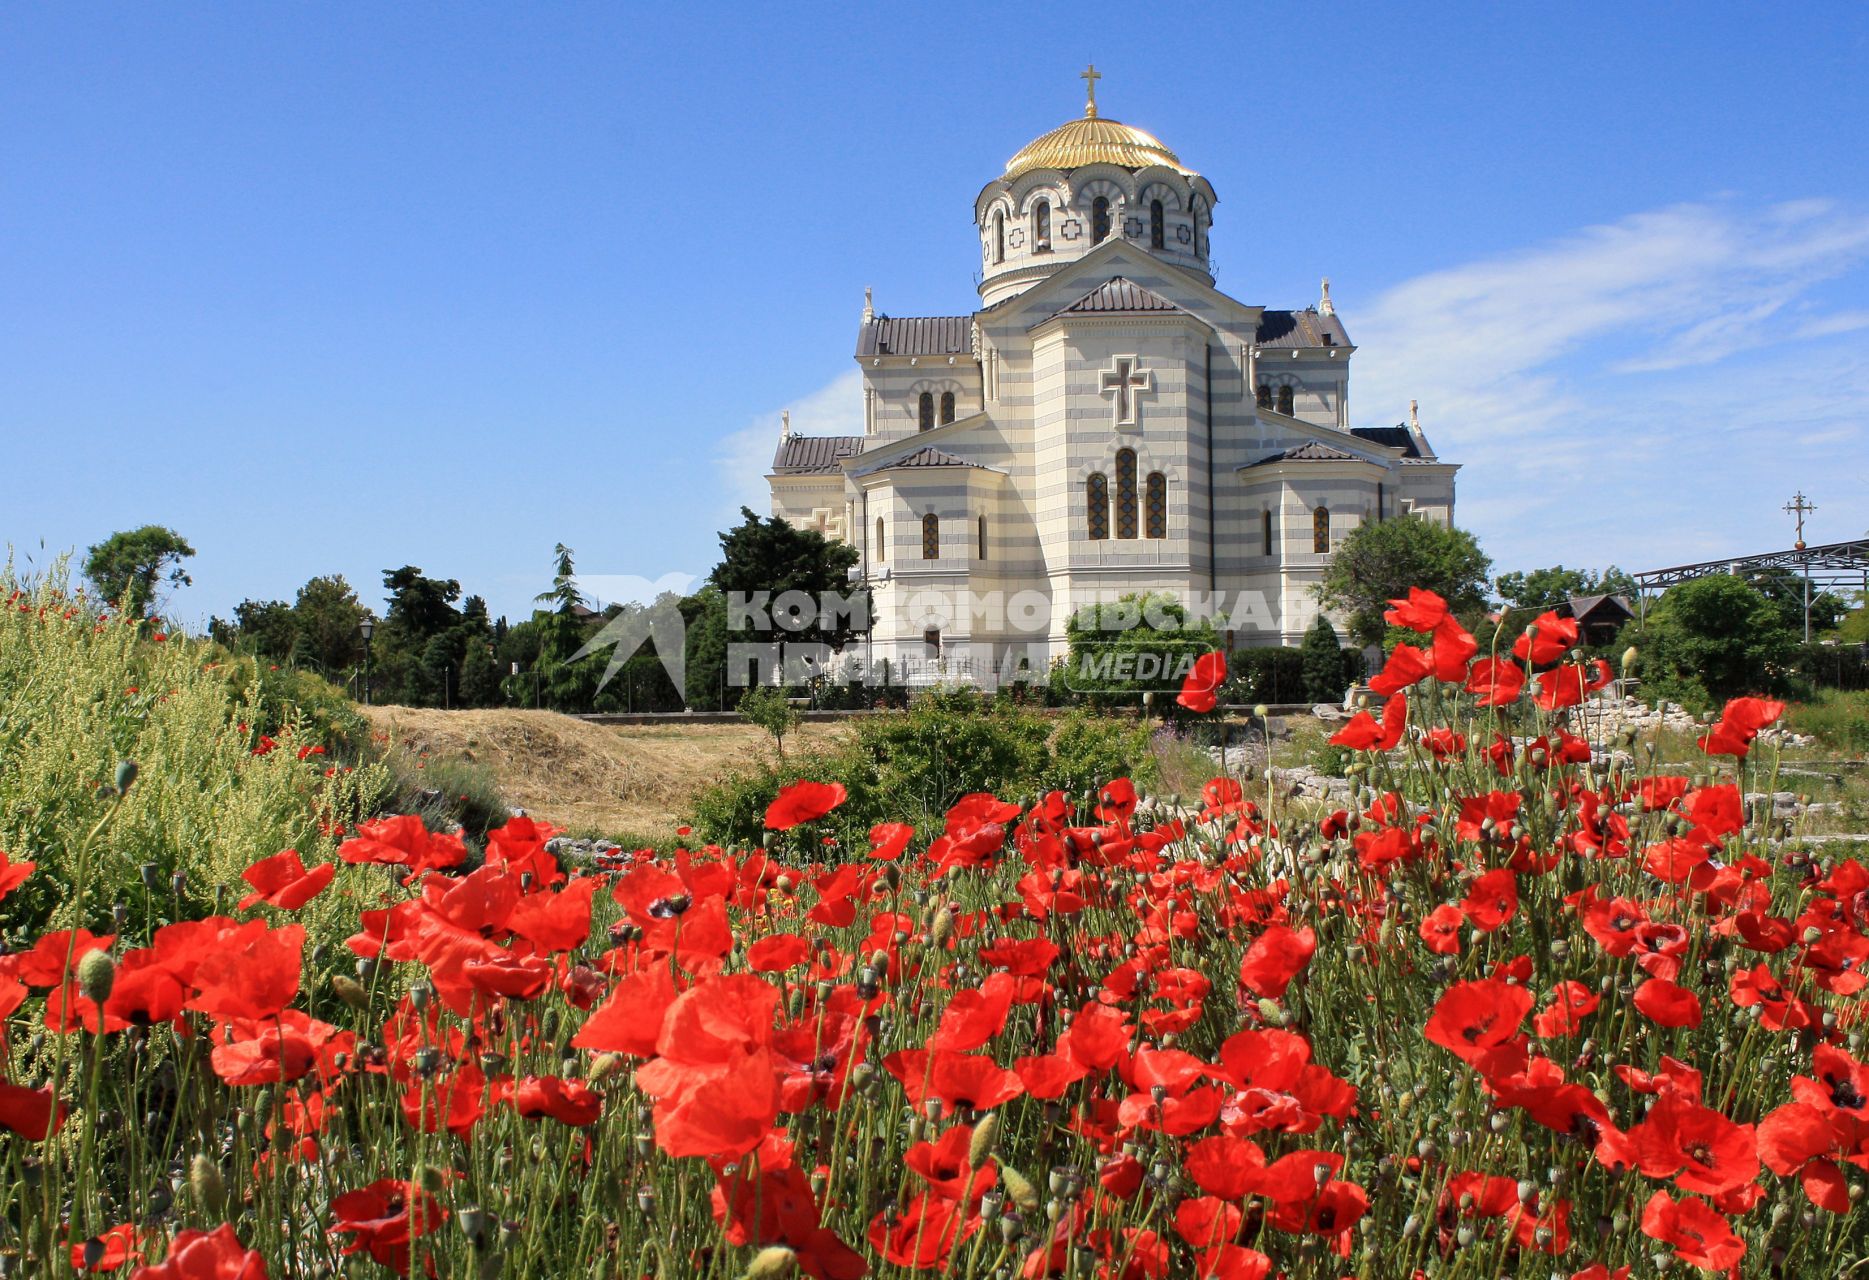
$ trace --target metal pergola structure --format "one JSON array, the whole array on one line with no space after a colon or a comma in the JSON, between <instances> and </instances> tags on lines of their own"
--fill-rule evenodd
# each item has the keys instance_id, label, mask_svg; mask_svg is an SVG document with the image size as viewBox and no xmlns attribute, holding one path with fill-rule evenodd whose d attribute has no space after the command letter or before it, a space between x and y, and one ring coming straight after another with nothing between
<instances>
[{"instance_id":1,"label":"metal pergola structure","mask_svg":"<svg viewBox=\"0 0 1869 1280\"><path fill-rule=\"evenodd\" d=\"M1749 578L1776 569L1794 574L1805 583L1807 612L1812 591L1823 589L1857 590L1869 592L1869 537L1813 546L1797 545L1790 549L1663 568L1633 574L1639 591L1640 605L1644 616L1649 593L1702 577L1724 574Z\"/></svg>"}]
</instances>

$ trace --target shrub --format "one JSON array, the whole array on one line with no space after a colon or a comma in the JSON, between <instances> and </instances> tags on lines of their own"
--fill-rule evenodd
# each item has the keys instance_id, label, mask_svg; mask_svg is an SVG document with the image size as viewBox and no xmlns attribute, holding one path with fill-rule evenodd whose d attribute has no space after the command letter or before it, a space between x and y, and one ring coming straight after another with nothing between
<instances>
[{"instance_id":1,"label":"shrub","mask_svg":"<svg viewBox=\"0 0 1869 1280\"><path fill-rule=\"evenodd\" d=\"M89 847L92 902L121 905L132 924L161 913L212 907L219 894L242 888L238 877L253 861L294 846L308 863L332 849L337 826L373 810L389 790L388 774L377 764L336 765L318 722L348 741L356 731L329 695L306 673L261 673L249 662L228 662L219 647L94 614L70 595L62 564L37 582L22 582L8 564L0 579L0 702L0 850L38 862L41 870L9 907L15 925L99 924L75 920L72 888ZM105 788L123 760L137 764L136 782L118 803ZM294 699L302 695L312 710L308 716ZM93 845L86 839L103 822Z\"/></svg>"},{"instance_id":2,"label":"shrub","mask_svg":"<svg viewBox=\"0 0 1869 1280\"><path fill-rule=\"evenodd\" d=\"M1689 581L1669 589L1649 614L1646 624L1637 631L1641 671L1650 691L1698 707L1744 693L1772 693L1784 690L1796 640L1777 607L1752 585L1735 576L1719 575Z\"/></svg>"},{"instance_id":3,"label":"shrub","mask_svg":"<svg viewBox=\"0 0 1869 1280\"><path fill-rule=\"evenodd\" d=\"M1229 680L1226 696L1228 702L1245 705L1297 703L1308 700L1305 695L1304 659L1300 650L1281 646L1237 650L1229 660Z\"/></svg>"},{"instance_id":4,"label":"shrub","mask_svg":"<svg viewBox=\"0 0 1869 1280\"><path fill-rule=\"evenodd\" d=\"M1351 681L1351 660L1356 656L1344 650L1334 627L1326 616L1321 613L1306 634L1300 649L1306 700L1315 703L1338 704L1342 701Z\"/></svg>"}]
</instances>

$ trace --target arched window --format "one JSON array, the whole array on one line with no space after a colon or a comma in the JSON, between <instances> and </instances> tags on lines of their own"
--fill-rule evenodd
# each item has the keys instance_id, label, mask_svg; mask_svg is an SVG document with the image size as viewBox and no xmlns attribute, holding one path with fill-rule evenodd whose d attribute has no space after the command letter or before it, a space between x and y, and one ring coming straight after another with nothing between
<instances>
[{"instance_id":1,"label":"arched window","mask_svg":"<svg viewBox=\"0 0 1869 1280\"><path fill-rule=\"evenodd\" d=\"M1261 513L1262 554L1266 556L1274 555L1274 521L1273 512L1268 508Z\"/></svg>"},{"instance_id":2,"label":"arched window","mask_svg":"<svg viewBox=\"0 0 1869 1280\"><path fill-rule=\"evenodd\" d=\"M1256 395L1257 405L1262 408L1269 409L1273 408L1273 392L1271 386L1266 383L1261 383L1257 386Z\"/></svg>"},{"instance_id":3,"label":"arched window","mask_svg":"<svg viewBox=\"0 0 1869 1280\"><path fill-rule=\"evenodd\" d=\"M1166 538L1167 526L1166 495L1166 479L1163 473L1151 472L1146 479L1144 508L1145 518L1145 536L1152 539Z\"/></svg>"},{"instance_id":4,"label":"arched window","mask_svg":"<svg viewBox=\"0 0 1869 1280\"><path fill-rule=\"evenodd\" d=\"M940 544L939 517L932 512L923 516L922 525L922 552L924 560L937 560L940 556Z\"/></svg>"},{"instance_id":5,"label":"arched window","mask_svg":"<svg viewBox=\"0 0 1869 1280\"><path fill-rule=\"evenodd\" d=\"M1034 252L1046 253L1051 251L1051 209L1048 201L1039 200L1034 207Z\"/></svg>"},{"instance_id":6,"label":"arched window","mask_svg":"<svg viewBox=\"0 0 1869 1280\"><path fill-rule=\"evenodd\" d=\"M1313 552L1319 554L1328 554L1331 549L1331 519L1328 507L1320 505L1313 511Z\"/></svg>"},{"instance_id":7,"label":"arched window","mask_svg":"<svg viewBox=\"0 0 1869 1280\"><path fill-rule=\"evenodd\" d=\"M1115 461L1116 479L1116 529L1118 539L1133 539L1137 537L1138 524L1137 515L1137 470L1136 455L1132 449L1118 450Z\"/></svg>"},{"instance_id":8,"label":"arched window","mask_svg":"<svg viewBox=\"0 0 1869 1280\"><path fill-rule=\"evenodd\" d=\"M987 517L983 514L978 517L977 526L977 558L982 561L988 560L988 526Z\"/></svg>"},{"instance_id":9,"label":"arched window","mask_svg":"<svg viewBox=\"0 0 1869 1280\"><path fill-rule=\"evenodd\" d=\"M1086 480L1086 502L1087 536L1093 540L1103 540L1109 537L1109 512L1107 479L1103 473L1093 473Z\"/></svg>"},{"instance_id":10,"label":"arched window","mask_svg":"<svg viewBox=\"0 0 1869 1280\"><path fill-rule=\"evenodd\" d=\"M992 261L996 264L1004 262L1005 248L1004 222L1002 213L996 210L992 219Z\"/></svg>"},{"instance_id":11,"label":"arched window","mask_svg":"<svg viewBox=\"0 0 1869 1280\"><path fill-rule=\"evenodd\" d=\"M1110 203L1107 197L1098 196L1092 202L1092 244L1099 244L1111 234L1111 222Z\"/></svg>"},{"instance_id":12,"label":"arched window","mask_svg":"<svg viewBox=\"0 0 1869 1280\"><path fill-rule=\"evenodd\" d=\"M1163 204L1160 199L1153 199L1150 204L1150 243L1152 248L1161 250L1165 245L1165 221Z\"/></svg>"},{"instance_id":13,"label":"arched window","mask_svg":"<svg viewBox=\"0 0 1869 1280\"><path fill-rule=\"evenodd\" d=\"M886 560L887 544L884 518L880 516L876 519L875 552L877 561L882 562Z\"/></svg>"},{"instance_id":14,"label":"arched window","mask_svg":"<svg viewBox=\"0 0 1869 1280\"><path fill-rule=\"evenodd\" d=\"M1277 391L1277 411L1290 417L1294 411L1294 388L1288 384L1279 387Z\"/></svg>"},{"instance_id":15,"label":"arched window","mask_svg":"<svg viewBox=\"0 0 1869 1280\"><path fill-rule=\"evenodd\" d=\"M932 392L922 392L918 400L918 424L919 430L924 431L931 429L935 424L934 417L934 398Z\"/></svg>"},{"instance_id":16,"label":"arched window","mask_svg":"<svg viewBox=\"0 0 1869 1280\"><path fill-rule=\"evenodd\" d=\"M956 400L954 391L942 392L940 403L940 422L944 425L955 421Z\"/></svg>"}]
</instances>

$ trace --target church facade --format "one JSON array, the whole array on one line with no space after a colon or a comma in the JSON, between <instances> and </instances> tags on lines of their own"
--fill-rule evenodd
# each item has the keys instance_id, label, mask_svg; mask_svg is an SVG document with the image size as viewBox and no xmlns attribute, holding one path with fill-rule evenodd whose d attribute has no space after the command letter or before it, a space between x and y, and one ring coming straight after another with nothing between
<instances>
[{"instance_id":1,"label":"church facade","mask_svg":"<svg viewBox=\"0 0 1869 1280\"><path fill-rule=\"evenodd\" d=\"M974 201L981 256L980 307L968 316L887 316L866 299L854 354L863 374L862 436L782 435L769 478L773 514L852 544L875 607L865 661L992 685L1016 672L1042 672L1066 651L1066 623L1077 608L1134 594L1167 594L1212 617L1234 646L1296 644L1316 617L1315 589L1336 545L1362 522L1408 516L1451 522L1456 466L1435 456L1412 410L1402 426L1352 427L1349 370L1356 349L1323 284L1321 301L1302 310L1273 310L1236 300L1217 289L1209 258L1216 195L1211 185L1152 135L1097 114L1094 69L1085 114L1023 147Z\"/></svg>"}]
</instances>

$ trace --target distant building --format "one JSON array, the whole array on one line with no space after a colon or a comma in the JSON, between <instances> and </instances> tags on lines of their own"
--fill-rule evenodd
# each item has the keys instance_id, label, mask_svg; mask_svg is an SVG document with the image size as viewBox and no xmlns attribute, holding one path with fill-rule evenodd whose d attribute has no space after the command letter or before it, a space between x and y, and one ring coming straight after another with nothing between
<instances>
[{"instance_id":1,"label":"distant building","mask_svg":"<svg viewBox=\"0 0 1869 1280\"><path fill-rule=\"evenodd\" d=\"M770 475L773 513L854 545L877 607L871 660L966 656L972 672L1004 671L1014 649L1038 668L1064 651L1066 621L1081 604L1134 591L1232 600L1255 592L1263 605L1234 636L1236 644L1298 644L1317 611L1313 592L1337 544L1361 523L1407 514L1451 522L1457 466L1436 457L1412 409L1407 424L1352 428L1348 369L1356 349L1323 284L1320 302L1297 311L1240 302L1215 288L1209 249L1216 194L1209 183L1148 132L1099 116L1093 93L1084 114L1023 147L975 199L981 307L969 316L892 316L876 311L867 294L854 354L863 372L862 436L794 436L786 422ZM1042 600L1047 621L939 615L916 605L925 593ZM1276 242L1255 228L1253 246Z\"/></svg>"},{"instance_id":2,"label":"distant building","mask_svg":"<svg viewBox=\"0 0 1869 1280\"><path fill-rule=\"evenodd\" d=\"M1573 618L1578 622L1580 638L1585 645L1598 646L1611 643L1624 625L1635 618L1635 612L1625 597L1618 595L1591 595L1572 597L1556 611L1561 615Z\"/></svg>"}]
</instances>

